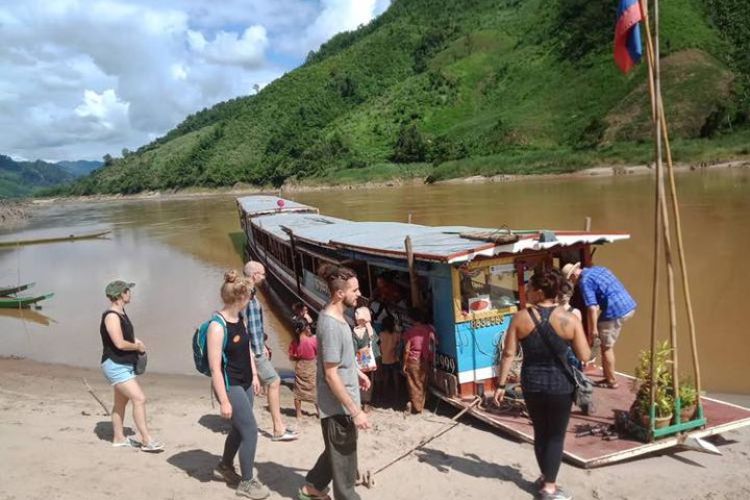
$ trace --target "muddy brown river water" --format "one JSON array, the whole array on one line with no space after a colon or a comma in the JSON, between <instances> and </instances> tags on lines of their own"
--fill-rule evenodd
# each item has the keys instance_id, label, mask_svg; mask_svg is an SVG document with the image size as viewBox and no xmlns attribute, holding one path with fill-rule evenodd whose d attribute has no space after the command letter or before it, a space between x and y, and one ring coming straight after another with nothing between
<instances>
[{"instance_id":1,"label":"muddy brown river water","mask_svg":"<svg viewBox=\"0 0 750 500\"><path fill-rule=\"evenodd\" d=\"M223 270L242 266L240 230L233 196L217 195L191 199L167 199L47 204L35 210L30 224L20 231L0 230L0 241L111 229L110 238L0 249L0 285L35 282L34 292L55 292L38 310L17 311L0 309L0 355L16 355L49 362L96 367L101 349L98 332L100 313L108 306L102 290L109 280L121 278L137 283L128 312L150 352L150 371L195 374L189 345L194 328L219 306L218 290ZM619 370L631 372L638 352L648 345L651 304L653 227L652 178L645 176L582 179L528 180L523 182L396 187L365 190L307 192L283 196L321 208L321 213L356 220L406 221L411 213L413 223L435 225L508 226L515 229L582 229L586 215L592 217L592 231L624 231L632 234L629 241L598 248L594 260L617 274L639 303L637 314L625 327L617 349ZM750 321L743 299L750 276L745 260L750 244L750 169L680 173L678 183L704 385L709 391L750 394L750 378L746 373L750 351ZM289 368L285 353L289 335L276 313L265 315L278 366ZM689 368L687 328L684 319L680 324L681 366ZM666 336L666 319L659 326Z\"/></svg>"}]
</instances>

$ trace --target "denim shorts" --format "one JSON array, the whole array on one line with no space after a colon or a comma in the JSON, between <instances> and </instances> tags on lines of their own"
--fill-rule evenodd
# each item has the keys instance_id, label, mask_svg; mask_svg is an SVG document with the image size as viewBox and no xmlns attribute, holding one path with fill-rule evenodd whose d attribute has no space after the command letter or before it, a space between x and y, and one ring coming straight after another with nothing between
<instances>
[{"instance_id":1,"label":"denim shorts","mask_svg":"<svg viewBox=\"0 0 750 500\"><path fill-rule=\"evenodd\" d=\"M114 362L110 359L107 359L101 363L102 370L109 383L113 386L130 380L136 377L134 364L122 364Z\"/></svg>"},{"instance_id":2,"label":"denim shorts","mask_svg":"<svg viewBox=\"0 0 750 500\"><path fill-rule=\"evenodd\" d=\"M272 363L265 354L256 357L255 360L256 369L258 373L257 374L261 383L265 386L271 384L277 380L281 380L279 376L272 364Z\"/></svg>"}]
</instances>

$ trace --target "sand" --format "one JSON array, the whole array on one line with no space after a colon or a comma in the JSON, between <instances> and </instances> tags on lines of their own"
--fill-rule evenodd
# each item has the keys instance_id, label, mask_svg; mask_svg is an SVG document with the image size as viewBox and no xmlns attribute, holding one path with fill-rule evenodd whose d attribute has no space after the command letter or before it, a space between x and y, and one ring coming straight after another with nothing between
<instances>
[{"instance_id":1,"label":"sand","mask_svg":"<svg viewBox=\"0 0 750 500\"><path fill-rule=\"evenodd\" d=\"M177 499L236 498L232 489L211 477L211 470L219 458L228 425L210 405L208 377L147 374L140 379L148 398L148 414L153 433L167 444L164 453L152 454L110 447L111 426L101 407L89 394L81 379L85 378L108 406L113 394L98 369L87 369L8 358L0 360L0 499L101 499L122 498ZM363 499L459 498L463 499L532 498L529 487L538 474L532 447L506 438L466 416L457 427L377 476L375 489L358 488ZM627 498L731 499L750 498L750 429L744 428L714 440L724 455L716 456L687 451L656 455L622 464L588 471L563 464L559 481L578 498L612 499ZM256 461L257 476L272 490L271 498L294 498L305 474L323 448L319 425L315 417L306 417L298 426L301 436L298 442L274 443L269 439L270 417L264 406L264 398L256 401L256 415L263 435L259 440ZM455 411L442 404L436 414L429 411L422 416L405 417L394 410L375 410L371 416L375 429L360 435L360 469L376 469L430 433L444 428ZM282 407L288 423L295 426L289 388L282 388ZM133 427L128 413L126 427Z\"/></svg>"}]
</instances>

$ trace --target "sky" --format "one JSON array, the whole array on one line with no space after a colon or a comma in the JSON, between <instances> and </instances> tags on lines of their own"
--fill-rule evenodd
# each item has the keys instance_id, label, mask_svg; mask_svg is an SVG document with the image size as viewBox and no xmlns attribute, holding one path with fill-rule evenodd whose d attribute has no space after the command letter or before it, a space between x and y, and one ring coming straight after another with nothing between
<instances>
[{"instance_id":1,"label":"sky","mask_svg":"<svg viewBox=\"0 0 750 500\"><path fill-rule=\"evenodd\" d=\"M387 9L391 0L1 0L0 5L0 153L21 160L58 160L100 159L106 154L119 157L123 148L133 150L168 132L190 114L233 97L255 94L256 86L261 88L304 62L306 55L338 32L352 30L367 23Z\"/></svg>"}]
</instances>

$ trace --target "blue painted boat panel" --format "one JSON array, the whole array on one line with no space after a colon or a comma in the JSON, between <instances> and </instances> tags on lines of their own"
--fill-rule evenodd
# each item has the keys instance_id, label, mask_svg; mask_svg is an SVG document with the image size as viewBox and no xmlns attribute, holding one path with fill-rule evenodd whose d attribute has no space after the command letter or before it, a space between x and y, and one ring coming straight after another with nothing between
<instances>
[{"instance_id":1,"label":"blue painted boat panel","mask_svg":"<svg viewBox=\"0 0 750 500\"><path fill-rule=\"evenodd\" d=\"M455 337L457 356L457 371L460 383L470 382L476 380L483 380L493 377L495 368L502 339L509 327L512 314L504 315L500 323L487 326L479 326L473 321L456 324L455 329Z\"/></svg>"}]
</instances>

